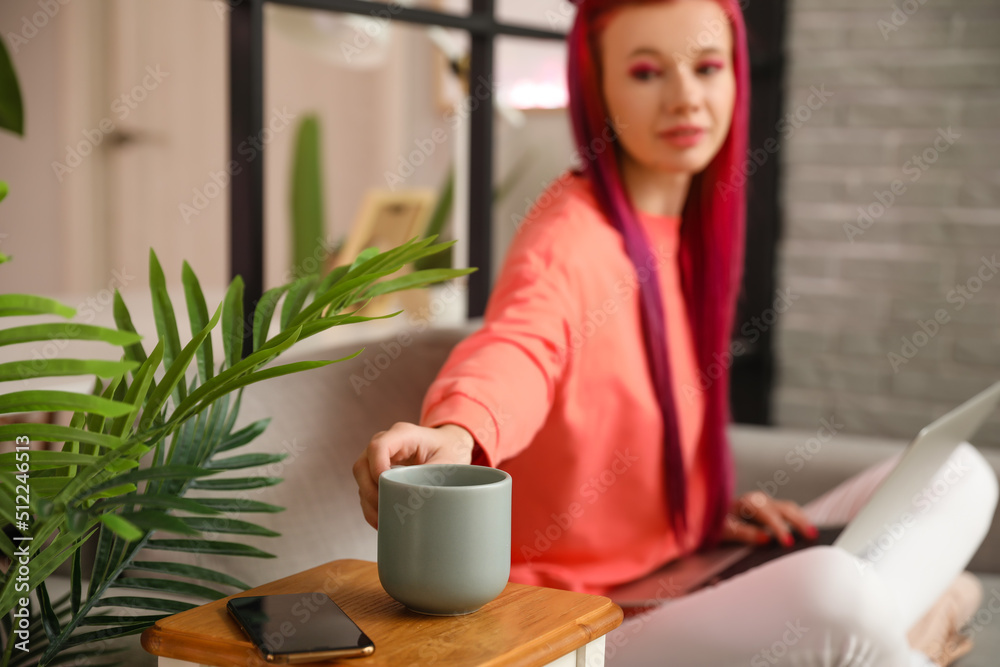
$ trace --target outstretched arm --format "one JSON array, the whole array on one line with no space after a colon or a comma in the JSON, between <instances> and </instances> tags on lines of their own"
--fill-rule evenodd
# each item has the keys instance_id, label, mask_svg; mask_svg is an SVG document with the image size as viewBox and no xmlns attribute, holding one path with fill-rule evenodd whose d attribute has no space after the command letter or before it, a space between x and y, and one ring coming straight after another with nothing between
<instances>
[{"instance_id":1,"label":"outstretched arm","mask_svg":"<svg viewBox=\"0 0 1000 667\"><path fill-rule=\"evenodd\" d=\"M392 465L427 463L471 463L475 449L492 466L526 448L546 419L553 402L557 383L567 362L570 346L570 324L581 309L573 287L571 248L546 229L534 229L515 238L487 307L483 327L457 345L424 397L419 424L398 423L374 436L353 467L365 520L377 528L378 477Z\"/></svg>"},{"instance_id":2,"label":"outstretched arm","mask_svg":"<svg viewBox=\"0 0 1000 667\"><path fill-rule=\"evenodd\" d=\"M572 325L577 322L580 309L579 282L573 275L575 258L567 257L574 249L558 242L555 234L537 234L535 239L518 239L512 247L485 314L483 327L458 344L425 395L420 423L426 427L448 423L460 424L472 435L491 466L514 456L528 446L548 416L554 401L557 387L570 357Z\"/></svg>"}]
</instances>

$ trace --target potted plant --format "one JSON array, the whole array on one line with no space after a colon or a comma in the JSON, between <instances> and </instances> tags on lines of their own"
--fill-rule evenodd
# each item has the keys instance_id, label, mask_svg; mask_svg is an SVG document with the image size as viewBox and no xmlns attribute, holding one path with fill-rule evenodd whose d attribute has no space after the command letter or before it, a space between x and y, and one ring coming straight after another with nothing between
<instances>
[{"instance_id":1,"label":"potted plant","mask_svg":"<svg viewBox=\"0 0 1000 667\"><path fill-rule=\"evenodd\" d=\"M242 280L237 276L211 317L196 275L185 262L182 277L192 337L183 345L156 253L150 253L150 281L158 338L151 347L143 345L120 293L115 293L114 312L117 330L65 321L0 328L0 345L57 339L102 341L123 348L121 361L52 359L42 364L26 360L0 364L0 382L46 376L95 375L98 379L91 395L54 390L26 390L0 395L0 414L65 410L73 413L69 426L33 423L0 425L0 441L15 441L16 451L0 455L0 518L16 527L12 538L0 534L0 550L12 563L0 576L0 615L6 644L0 665L51 664L68 649L97 640L138 633L162 617L195 605L151 597L104 596L112 586L186 594L205 601L230 595L205 584L244 589L249 586L219 572L183 564L135 560L145 546L184 552L264 557L268 554L235 541L196 540L202 531L238 536L274 534L249 522L217 517L225 511L275 511L279 508L228 497L224 493L277 484L281 479L266 477L213 479L219 473L282 461L284 454L233 454L265 430L266 419L234 431L242 388L255 382L316 368L351 358L272 365L273 361L297 342L332 327L378 319L343 311L345 305L467 274L475 269L431 269L377 282L415 261L451 246L418 239L384 252L369 247L349 266L338 267L316 284L310 276L266 292L247 321L242 312ZM0 293L0 315L73 315L73 310L44 297ZM45 581L60 565L71 560L71 591L64 599L50 600ZM96 533L98 542L86 592L82 590L81 545ZM151 611L141 616L94 613L107 605ZM241 356L244 322L253 322L253 349L245 358ZM210 333L221 324L224 346L219 365ZM218 491L223 497L191 499L184 496L191 489ZM16 653L21 626L32 638L26 653ZM31 442L62 442L61 451L36 451ZM128 568L161 574L153 579L122 576ZM181 539L155 539L159 530L186 536ZM273 318L280 319L279 334L267 336ZM88 655L86 648L71 655Z\"/></svg>"},{"instance_id":2,"label":"potted plant","mask_svg":"<svg viewBox=\"0 0 1000 667\"><path fill-rule=\"evenodd\" d=\"M99 341L122 349L119 361L63 358L0 363L0 382L43 377L96 376L90 395L46 388L14 391L0 395L0 416L62 411L73 414L68 424L18 423L0 425L0 441L14 443L15 451L0 455L0 523L14 527L0 536L0 553L8 563L0 573L0 666L56 665L84 658L95 667L93 659L111 652L87 644L139 633L158 619L196 605L171 599L179 595L198 601L217 599L249 586L224 573L179 562L140 560L144 548L266 558L267 553L241 543L239 535L274 535L251 522L226 518L225 512L275 512L282 508L229 496L231 492L277 484L280 478L215 476L283 460L282 454L237 454L237 450L264 432L266 419L235 430L243 387L259 381L321 367L344 359L272 364L299 341L336 326L378 319L344 311L347 306L388 293L416 288L468 274L475 269L431 269L390 277L405 267L451 247L432 238L415 239L387 251L368 247L352 262L321 275L308 275L266 292L250 313L243 313L243 283L239 276L231 282L222 302L210 310L194 271L185 262L181 273L191 335L184 343L159 260L150 250L149 275L157 337L147 343L137 334L124 299L115 291L113 310L116 329L71 322L75 310L45 296L0 293L0 316L59 316L66 320L0 327L0 346L54 340ZM0 41L0 125L8 127L12 108L20 119L20 98L10 105L13 71ZM56 600L50 595L45 581L66 562L69 566L70 592ZM82 545L96 538L96 554L84 588ZM111 587L154 592L150 597L107 592ZM59 451L41 451L31 445L42 441L62 444ZM243 331L252 329L252 350L243 357ZM213 347L211 331L222 326L222 351ZM196 539L205 531L230 536L220 540ZM214 497L186 497L193 489L210 492ZM155 576L124 576L127 571L147 572ZM278 334L269 335L274 320Z\"/></svg>"}]
</instances>

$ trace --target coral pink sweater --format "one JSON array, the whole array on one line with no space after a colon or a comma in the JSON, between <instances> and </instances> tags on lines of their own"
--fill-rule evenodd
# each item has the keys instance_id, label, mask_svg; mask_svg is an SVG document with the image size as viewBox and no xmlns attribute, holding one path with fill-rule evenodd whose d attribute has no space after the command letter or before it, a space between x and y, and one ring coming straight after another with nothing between
<instances>
[{"instance_id":1,"label":"coral pink sweater","mask_svg":"<svg viewBox=\"0 0 1000 667\"><path fill-rule=\"evenodd\" d=\"M663 464L663 425L643 345L638 285L650 276L632 267L621 237L600 210L586 179L568 172L547 187L517 231L488 304L482 328L457 345L424 397L420 425L459 424L472 433L481 451L476 462L508 470L513 480L512 556L511 581L600 594L613 585L636 578L696 548L697 535L681 541L670 530ZM680 218L640 213L640 221L658 257L687 486L688 526L700 526L707 502L707 487L699 444L705 407L677 268Z\"/></svg>"}]
</instances>

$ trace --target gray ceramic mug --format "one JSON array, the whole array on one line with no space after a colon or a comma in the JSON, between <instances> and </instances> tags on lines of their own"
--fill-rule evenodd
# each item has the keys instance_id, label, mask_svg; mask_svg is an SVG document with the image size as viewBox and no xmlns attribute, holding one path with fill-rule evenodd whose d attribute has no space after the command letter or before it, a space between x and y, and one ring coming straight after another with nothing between
<instances>
[{"instance_id":1,"label":"gray ceramic mug","mask_svg":"<svg viewBox=\"0 0 1000 667\"><path fill-rule=\"evenodd\" d=\"M511 476L504 471L482 466L451 464L425 464L392 468L380 475L378 507L378 572L382 586L389 595L413 611L437 615L459 615L475 611L501 593L509 580L511 539Z\"/></svg>"}]
</instances>

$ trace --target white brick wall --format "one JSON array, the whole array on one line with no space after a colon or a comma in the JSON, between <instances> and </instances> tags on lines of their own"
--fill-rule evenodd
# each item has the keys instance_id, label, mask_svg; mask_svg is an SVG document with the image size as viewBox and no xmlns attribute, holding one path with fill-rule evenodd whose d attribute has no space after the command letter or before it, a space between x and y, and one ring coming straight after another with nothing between
<instances>
[{"instance_id":1,"label":"white brick wall","mask_svg":"<svg viewBox=\"0 0 1000 667\"><path fill-rule=\"evenodd\" d=\"M779 249L778 284L800 297L780 319L776 335L778 370L773 419L780 425L814 427L820 418L833 414L845 424L845 431L910 438L926 423L1000 378L1000 268L983 259L1000 258L1000 1L990 0L790 0L786 113L800 118L789 128L775 128L785 143L782 151L784 231ZM1000 447L1000 416L994 416L973 442ZM813 87L833 93L819 108L807 108ZM859 208L868 210L872 222L859 219Z\"/></svg>"}]
</instances>

